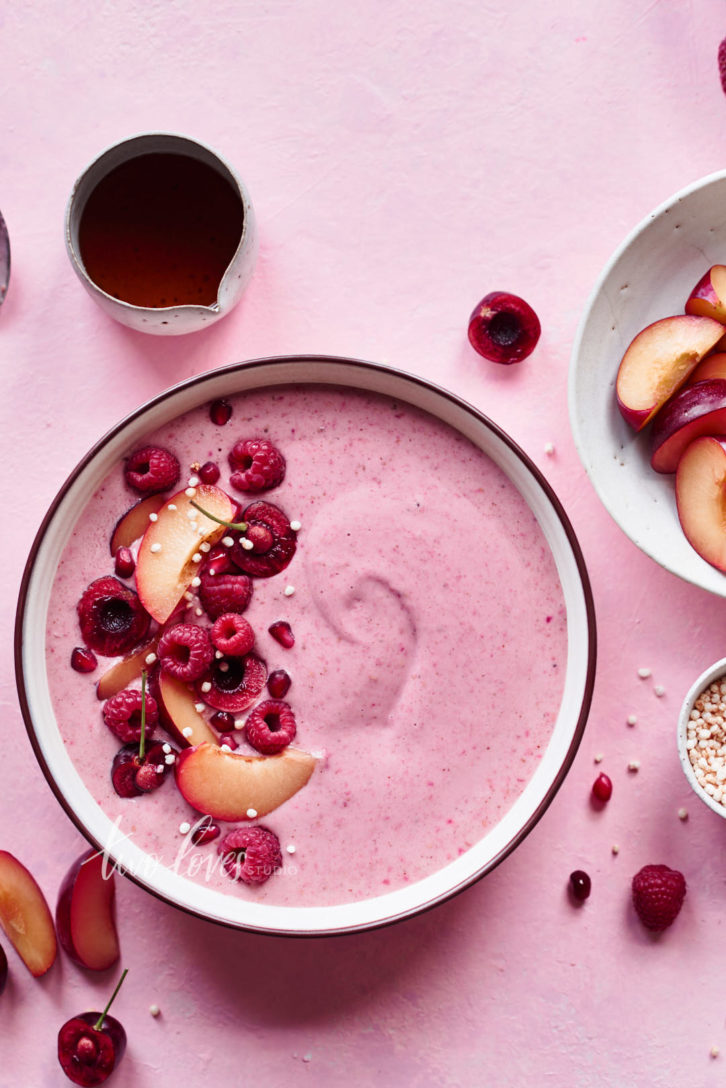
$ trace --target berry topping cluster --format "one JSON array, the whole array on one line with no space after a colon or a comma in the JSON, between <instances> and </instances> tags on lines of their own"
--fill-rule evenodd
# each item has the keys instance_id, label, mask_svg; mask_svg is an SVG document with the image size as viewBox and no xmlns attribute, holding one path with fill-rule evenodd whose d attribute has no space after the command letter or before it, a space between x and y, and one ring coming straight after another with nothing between
<instances>
[{"instance_id":1,"label":"berry topping cluster","mask_svg":"<svg viewBox=\"0 0 726 1088\"><path fill-rule=\"evenodd\" d=\"M82 675L97 669L97 655L121 658L102 675L98 688L104 724L122 746L111 759L111 781L118 796L132 801L160 787L169 776L195 812L177 830L189 829L192 845L202 847L222 836L218 849L223 870L234 880L259 886L283 864L278 837L270 828L249 822L272 811L306 783L316 762L308 753L288 749L298 733L294 708L285 700L292 683L289 673L279 667L270 673L256 646L255 629L244 615L252 599L255 579L270 579L287 568L296 554L299 523L292 522L280 506L259 498L243 507L225 491L221 462L196 460L184 490L161 496L178 485L183 472L177 455L163 447L147 445L129 454L123 466L124 480L133 493L150 496L128 509L113 525L110 548L114 574L104 574L87 586L76 607L83 644L72 649L70 666ZM229 449L229 487L256 494L279 486L286 477L284 455L266 438L242 437ZM234 782L229 798L205 794L205 766L212 753L215 773ZM269 616L267 630L280 647L290 649L295 641L289 622ZM232 405L222 399L209 406L210 421L224 427L232 417ZM263 766L269 756L284 761L270 764L267 786ZM217 821L234 825L224 832ZM162 728L170 740L159 739Z\"/></svg>"}]
</instances>

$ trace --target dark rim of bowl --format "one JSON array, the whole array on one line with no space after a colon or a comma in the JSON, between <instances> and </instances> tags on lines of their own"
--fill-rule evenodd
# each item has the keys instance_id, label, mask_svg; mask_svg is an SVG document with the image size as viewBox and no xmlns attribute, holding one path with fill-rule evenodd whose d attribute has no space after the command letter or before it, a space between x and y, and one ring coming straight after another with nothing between
<instances>
[{"instance_id":1,"label":"dark rim of bowl","mask_svg":"<svg viewBox=\"0 0 726 1088\"><path fill-rule=\"evenodd\" d=\"M492 871L521 843L539 821L557 793L574 759L585 729L593 693L596 662L596 627L594 603L588 574L578 540L562 504L541 471L509 435L471 404L432 382L396 368L353 358L311 354L259 358L214 369L182 381L149 400L125 417L98 440L71 472L51 503L33 541L21 581L15 622L14 643L16 682L21 709L31 745L49 786L69 818L92 846L99 850L104 849L89 833L64 797L43 756L30 713L22 662L23 629L29 584L37 555L48 527L64 497L79 474L106 444L134 419L183 389L197 385L221 374L292 362L344 365L356 369L387 374L434 392L476 418L488 428L523 464L547 497L563 528L576 564L586 609L588 634L588 658L584 691L577 722L567 751L558 771L538 807L513 837L483 868L430 900L392 916L365 923L310 932L302 930L268 928L213 918L201 911L174 901L130 872L123 873L136 884L163 902L192 916L232 929L258 933L267 936L306 937L331 937L379 929L425 912L451 899ZM340 385L339 379L328 384Z\"/></svg>"}]
</instances>

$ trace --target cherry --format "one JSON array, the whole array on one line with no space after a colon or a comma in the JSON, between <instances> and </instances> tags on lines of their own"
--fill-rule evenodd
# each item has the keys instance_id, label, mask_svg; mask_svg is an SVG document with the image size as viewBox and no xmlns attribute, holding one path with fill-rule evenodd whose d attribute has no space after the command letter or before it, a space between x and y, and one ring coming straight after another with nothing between
<instances>
[{"instance_id":1,"label":"cherry","mask_svg":"<svg viewBox=\"0 0 726 1088\"><path fill-rule=\"evenodd\" d=\"M613 788L611 779L602 772L594 782L592 788L592 794L595 799L604 803L608 801L611 797Z\"/></svg>"},{"instance_id":2,"label":"cherry","mask_svg":"<svg viewBox=\"0 0 726 1088\"><path fill-rule=\"evenodd\" d=\"M585 900L589 897L591 890L591 880L588 874L581 870L576 870L571 873L569 878L570 884L570 890L574 899L581 902Z\"/></svg>"},{"instance_id":3,"label":"cherry","mask_svg":"<svg viewBox=\"0 0 726 1088\"><path fill-rule=\"evenodd\" d=\"M519 362L531 354L539 340L541 327L538 317L528 303L518 296L506 292L496 291L488 294L476 305L469 319L468 336L471 344L478 353L491 361L505 365Z\"/></svg>"},{"instance_id":4,"label":"cherry","mask_svg":"<svg viewBox=\"0 0 726 1088\"><path fill-rule=\"evenodd\" d=\"M120 748L114 757L111 772L112 784L116 793L123 798L135 797L154 790L162 784L170 767L166 760L166 756L174 751L168 744L169 752L165 751L165 746L160 742L155 742L146 750L146 670L142 670L142 679L141 695L141 731L139 743L129 743Z\"/></svg>"},{"instance_id":5,"label":"cherry","mask_svg":"<svg viewBox=\"0 0 726 1088\"><path fill-rule=\"evenodd\" d=\"M105 1082L122 1059L126 1046L126 1032L118 1020L107 1014L127 974L125 969L103 1013L87 1012L74 1017L63 1024L58 1034L58 1060L66 1076L75 1084L83 1086L96 1086Z\"/></svg>"}]
</instances>

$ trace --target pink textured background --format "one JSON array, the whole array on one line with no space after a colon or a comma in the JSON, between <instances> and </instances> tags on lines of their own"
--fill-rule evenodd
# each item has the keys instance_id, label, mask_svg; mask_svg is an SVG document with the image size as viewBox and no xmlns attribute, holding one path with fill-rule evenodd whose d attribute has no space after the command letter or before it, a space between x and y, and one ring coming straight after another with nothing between
<instances>
[{"instance_id":1,"label":"pink textured background","mask_svg":"<svg viewBox=\"0 0 726 1088\"><path fill-rule=\"evenodd\" d=\"M362 356L425 375L467 397L510 431L546 472L573 520L590 567L599 619L599 669L590 723L574 767L553 805L524 845L492 875L453 902L401 926L364 936L304 943L228 932L176 913L125 881L118 888L120 934L129 977L116 1007L131 1043L114 1085L258 1085L458 1085L665 1088L722 1084L726 1045L721 946L726 914L726 824L693 799L679 770L673 736L677 707L695 675L724 652L725 605L660 570L633 547L601 509L574 452L566 413L566 375L573 332L595 276L624 233L674 189L723 166L724 102L714 60L726 23L718 0L604 0L588 5L490 0L392 0L351 6L331 0L56 5L42 2L4 7L2 14L0 204L11 233L14 274L0 320L3 391L0 407L5 493L2 683L1 844L26 861L53 903L61 877L83 842L59 809L33 759L17 705L10 646L15 599L27 549L51 497L88 446L127 411L184 376L247 356L307 351ZM261 255L253 283L235 313L202 335L163 341L131 332L105 318L77 284L63 249L64 203L76 174L102 147L128 135L156 128L180 131L215 145L247 179L260 220ZM44 980L33 980L10 949L12 979L1 1000L3 1088L66 1084L54 1057L56 1031L65 1017L101 1002L111 980L88 977L63 957ZM498 369L474 356L464 336L470 307L492 288L521 292L539 312L544 332L536 355L516 369ZM676 926L654 943L627 909L630 877L649 860L683 868L691 890ZM610 806L597 814L587 804L597 751L616 786ZM568 873L580 865L592 873L594 893L584 909L574 910L564 894ZM638 680L641 665L653 668L652 681ZM643 764L637 776L626 772L631 757ZM163 1008L159 1021L147 1014L151 1001Z\"/></svg>"}]
</instances>

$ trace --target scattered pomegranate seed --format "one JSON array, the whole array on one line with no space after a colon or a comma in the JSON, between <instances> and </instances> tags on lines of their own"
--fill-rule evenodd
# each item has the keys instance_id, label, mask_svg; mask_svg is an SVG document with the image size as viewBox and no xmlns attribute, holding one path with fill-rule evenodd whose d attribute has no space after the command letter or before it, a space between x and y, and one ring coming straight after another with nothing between
<instances>
[{"instance_id":1,"label":"scattered pomegranate seed","mask_svg":"<svg viewBox=\"0 0 726 1088\"><path fill-rule=\"evenodd\" d=\"M275 699L283 699L287 693L291 685L291 679L288 673L282 669L278 669L269 674L267 682L267 687L270 695Z\"/></svg>"},{"instance_id":2,"label":"scattered pomegranate seed","mask_svg":"<svg viewBox=\"0 0 726 1088\"><path fill-rule=\"evenodd\" d=\"M220 477L220 470L216 462L208 461L201 466L198 473L199 479L205 484L212 485L216 484Z\"/></svg>"},{"instance_id":3,"label":"scattered pomegranate seed","mask_svg":"<svg viewBox=\"0 0 726 1088\"><path fill-rule=\"evenodd\" d=\"M211 717L210 721L212 726L217 730L221 732L228 732L234 729L235 718L231 713L224 711L216 711Z\"/></svg>"},{"instance_id":4,"label":"scattered pomegranate seed","mask_svg":"<svg viewBox=\"0 0 726 1088\"><path fill-rule=\"evenodd\" d=\"M222 426L229 422L232 414L232 406L225 399L220 399L213 402L210 406L209 414L211 422L217 425Z\"/></svg>"},{"instance_id":5,"label":"scattered pomegranate seed","mask_svg":"<svg viewBox=\"0 0 726 1088\"><path fill-rule=\"evenodd\" d=\"M194 845L203 845L216 839L220 834L220 830L219 826L212 822L210 817L205 817L199 824L199 826L191 833L191 840Z\"/></svg>"},{"instance_id":6,"label":"scattered pomegranate seed","mask_svg":"<svg viewBox=\"0 0 726 1088\"><path fill-rule=\"evenodd\" d=\"M127 578L133 574L135 569L135 562L131 550L127 547L119 547L116 552L114 558L114 567L115 573L118 577Z\"/></svg>"},{"instance_id":7,"label":"scattered pomegranate seed","mask_svg":"<svg viewBox=\"0 0 726 1088\"><path fill-rule=\"evenodd\" d=\"M225 733L220 736L220 745L226 745L233 751L239 748L239 744L237 738L234 733L228 732L230 733Z\"/></svg>"},{"instance_id":8,"label":"scattered pomegranate seed","mask_svg":"<svg viewBox=\"0 0 726 1088\"><path fill-rule=\"evenodd\" d=\"M293 648L295 641L294 636L290 624L285 621L277 621L268 628L269 634L281 645L285 648Z\"/></svg>"},{"instance_id":9,"label":"scattered pomegranate seed","mask_svg":"<svg viewBox=\"0 0 726 1088\"><path fill-rule=\"evenodd\" d=\"M581 870L576 870L571 873L569 878L571 895L577 900L581 902L585 900L589 897L591 890L591 880L588 874Z\"/></svg>"},{"instance_id":10,"label":"scattered pomegranate seed","mask_svg":"<svg viewBox=\"0 0 726 1088\"><path fill-rule=\"evenodd\" d=\"M594 782L592 788L592 794L598 801L607 802L611 797L613 788L611 779L602 772Z\"/></svg>"},{"instance_id":11,"label":"scattered pomegranate seed","mask_svg":"<svg viewBox=\"0 0 726 1088\"><path fill-rule=\"evenodd\" d=\"M75 671L83 673L91 673L97 666L97 659L95 654L89 649L85 647L77 647L73 649L71 656L71 666Z\"/></svg>"}]
</instances>

